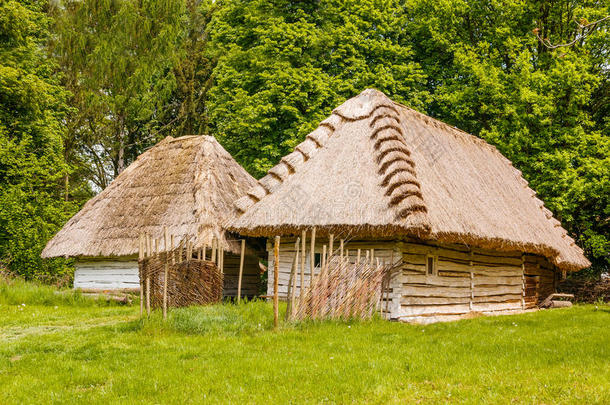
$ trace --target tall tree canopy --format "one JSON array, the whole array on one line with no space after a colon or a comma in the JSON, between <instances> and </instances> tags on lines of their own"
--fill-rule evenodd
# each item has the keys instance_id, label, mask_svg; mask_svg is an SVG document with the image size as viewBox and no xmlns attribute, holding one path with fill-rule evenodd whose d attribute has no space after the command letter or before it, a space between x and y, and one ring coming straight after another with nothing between
<instances>
[{"instance_id":1,"label":"tall tree canopy","mask_svg":"<svg viewBox=\"0 0 610 405\"><path fill-rule=\"evenodd\" d=\"M62 139L65 129L62 122L68 109L66 102L67 95L54 74L55 65L46 57L44 47L49 36L49 22L42 1L17 1L9 0L0 3L0 263L27 277L40 276L61 272L63 266L61 261L48 261L42 262L39 255L46 242L74 211L74 207L63 199L62 178L68 169L63 159Z\"/></svg>"},{"instance_id":2,"label":"tall tree canopy","mask_svg":"<svg viewBox=\"0 0 610 405\"><path fill-rule=\"evenodd\" d=\"M61 261L41 263L38 255L46 240L69 215L92 194L104 187L145 149L165 136L211 132L254 176L260 176L305 137L335 106L371 86L399 101L489 141L511 159L549 207L584 248L598 270L608 267L610 255L610 60L610 5L598 0L415 0L407 2L395 0L58 0L4 0L0 6L0 263L25 275L61 270Z\"/></svg>"},{"instance_id":3,"label":"tall tree canopy","mask_svg":"<svg viewBox=\"0 0 610 405\"><path fill-rule=\"evenodd\" d=\"M212 38L219 57L209 104L213 131L251 174L261 175L310 131L335 105L371 86L411 106L483 138L498 146L522 173L598 265L607 266L610 249L608 234L610 170L608 103L608 20L583 31L579 26L609 15L608 5L597 1L572 1L418 0L410 2L366 0L362 1L231 1L225 2L214 23ZM550 49L539 41L534 32L556 44L575 42L572 46Z\"/></svg>"},{"instance_id":4,"label":"tall tree canopy","mask_svg":"<svg viewBox=\"0 0 610 405\"><path fill-rule=\"evenodd\" d=\"M341 102L368 87L374 87L418 108L423 108L429 99L421 66L416 62L407 35L408 17L400 1L335 1L237 0L224 3L214 19L211 35L219 61L214 73L215 85L210 91L210 116L213 132L238 160L255 176L260 176L290 150Z\"/></svg>"}]
</instances>

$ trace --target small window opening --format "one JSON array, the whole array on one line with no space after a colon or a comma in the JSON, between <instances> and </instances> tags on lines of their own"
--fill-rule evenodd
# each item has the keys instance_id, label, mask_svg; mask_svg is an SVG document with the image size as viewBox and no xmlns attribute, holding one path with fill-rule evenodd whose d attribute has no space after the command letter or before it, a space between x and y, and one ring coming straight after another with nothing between
<instances>
[{"instance_id":1,"label":"small window opening","mask_svg":"<svg viewBox=\"0 0 610 405\"><path fill-rule=\"evenodd\" d=\"M314 253L314 267L320 267L321 265L321 260L322 254L320 253Z\"/></svg>"},{"instance_id":2,"label":"small window opening","mask_svg":"<svg viewBox=\"0 0 610 405\"><path fill-rule=\"evenodd\" d=\"M426 274L429 275L437 275L436 260L437 259L433 256L427 256L426 263Z\"/></svg>"}]
</instances>

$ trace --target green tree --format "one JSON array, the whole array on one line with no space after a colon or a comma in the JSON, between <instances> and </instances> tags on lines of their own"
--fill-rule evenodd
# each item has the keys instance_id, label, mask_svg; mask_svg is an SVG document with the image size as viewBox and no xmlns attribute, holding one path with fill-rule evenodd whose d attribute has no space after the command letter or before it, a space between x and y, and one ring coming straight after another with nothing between
<instances>
[{"instance_id":1,"label":"green tree","mask_svg":"<svg viewBox=\"0 0 610 405\"><path fill-rule=\"evenodd\" d=\"M176 86L172 69L181 35L184 10L184 2L155 0L136 1L124 0L67 0L54 10L56 40L53 47L53 54L60 66L65 85L72 93L70 104L75 108L68 117L69 132L66 153L69 163L84 169L86 177L99 188L103 188L148 146L156 142L160 136L158 130L162 113Z\"/></svg>"},{"instance_id":2,"label":"green tree","mask_svg":"<svg viewBox=\"0 0 610 405\"><path fill-rule=\"evenodd\" d=\"M341 102L368 87L375 87L402 101L419 108L425 106L428 96L424 88L425 78L418 63L414 62L405 27L408 21L400 1L313 1L259 0L253 1L237 0L224 3L214 18L211 36L218 58L218 63L214 71L214 87L210 90L209 111L213 132L236 158L254 175L260 176L290 150Z\"/></svg>"},{"instance_id":3,"label":"green tree","mask_svg":"<svg viewBox=\"0 0 610 405\"><path fill-rule=\"evenodd\" d=\"M58 275L66 269L62 260L44 261L40 260L40 253L46 242L75 208L63 199L62 178L68 170L62 155L62 139L65 129L62 122L68 109L66 102L67 95L54 75L54 67L45 54L44 47L49 36L49 21L46 15L43 1L9 1L0 2L0 265L7 267L16 273L29 278Z\"/></svg>"},{"instance_id":4,"label":"green tree","mask_svg":"<svg viewBox=\"0 0 610 405\"><path fill-rule=\"evenodd\" d=\"M610 13L609 6L596 1L475 1L451 0L439 1L422 0L410 3L408 13L414 16L409 31L417 60L421 62L428 77L428 89L434 96L434 102L428 106L428 113L481 137L496 145L519 169L549 207L585 249L598 269L607 268L610 252L610 243L608 218L610 214L610 151L608 119L608 47L610 36L607 29L609 20L582 30L580 25L601 19ZM569 46L549 47L548 44L573 44ZM536 35L548 40L546 46Z\"/></svg>"}]
</instances>

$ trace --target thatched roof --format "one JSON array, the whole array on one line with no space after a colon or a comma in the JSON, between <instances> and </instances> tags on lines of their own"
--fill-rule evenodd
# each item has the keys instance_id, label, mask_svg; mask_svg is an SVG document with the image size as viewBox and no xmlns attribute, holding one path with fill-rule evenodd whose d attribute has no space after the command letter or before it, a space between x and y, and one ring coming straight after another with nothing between
<instances>
[{"instance_id":1,"label":"thatched roof","mask_svg":"<svg viewBox=\"0 0 610 405\"><path fill-rule=\"evenodd\" d=\"M412 237L449 243L460 243L499 250L514 250L546 256L562 269L577 270L591 265L580 249L529 187L519 171L492 146L480 139L390 100L381 92L369 89L342 104L314 131L235 204L241 214L229 228L246 235L269 236L280 234L298 234L301 230L317 226L318 234L331 233L365 237Z\"/></svg>"},{"instance_id":2,"label":"thatched roof","mask_svg":"<svg viewBox=\"0 0 610 405\"><path fill-rule=\"evenodd\" d=\"M177 242L188 235L198 248L206 243L209 247L214 236L224 242L225 249L238 253L238 244L225 235L224 225L236 212L233 202L256 184L256 180L249 175L212 136L186 136L175 139L168 137L140 156L113 181L106 189L86 203L82 210L69 220L54 238L50 240L42 253L42 257L67 256L120 256L137 254L140 232L149 232L153 238L163 237L163 226L167 226L169 233L177 237Z\"/></svg>"}]
</instances>

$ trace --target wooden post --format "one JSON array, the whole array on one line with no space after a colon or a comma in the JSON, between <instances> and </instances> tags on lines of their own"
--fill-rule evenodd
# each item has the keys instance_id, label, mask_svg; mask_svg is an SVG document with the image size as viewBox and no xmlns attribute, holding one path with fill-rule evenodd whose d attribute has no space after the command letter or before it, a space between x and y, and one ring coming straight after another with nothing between
<instances>
[{"instance_id":1,"label":"wooden post","mask_svg":"<svg viewBox=\"0 0 610 405\"><path fill-rule=\"evenodd\" d=\"M218 251L218 256L219 256L218 260L221 274L224 274L224 248L221 246L219 246Z\"/></svg>"},{"instance_id":2,"label":"wooden post","mask_svg":"<svg viewBox=\"0 0 610 405\"><path fill-rule=\"evenodd\" d=\"M149 317L151 312L150 303L150 276L147 272L146 279L146 304L147 314ZM152 257L152 242L149 234L147 232L146 236L147 240L147 246L148 246L147 250L149 257Z\"/></svg>"},{"instance_id":3,"label":"wooden post","mask_svg":"<svg viewBox=\"0 0 610 405\"><path fill-rule=\"evenodd\" d=\"M238 281L237 296L237 300L238 304L240 303L241 295L241 291L242 279L244 262L245 250L245 241L243 238L241 241L240 262Z\"/></svg>"},{"instance_id":4,"label":"wooden post","mask_svg":"<svg viewBox=\"0 0 610 405\"><path fill-rule=\"evenodd\" d=\"M216 263L217 263L216 250L217 245L215 236L214 238L213 236L212 243L212 248L211 257L213 262Z\"/></svg>"},{"instance_id":5,"label":"wooden post","mask_svg":"<svg viewBox=\"0 0 610 405\"><path fill-rule=\"evenodd\" d=\"M374 265L374 249L371 249L371 265Z\"/></svg>"},{"instance_id":6,"label":"wooden post","mask_svg":"<svg viewBox=\"0 0 610 405\"><path fill-rule=\"evenodd\" d=\"M343 259L344 253L344 239L340 239L340 255L341 259Z\"/></svg>"},{"instance_id":7,"label":"wooden post","mask_svg":"<svg viewBox=\"0 0 610 405\"><path fill-rule=\"evenodd\" d=\"M300 293L299 297L302 297L304 293L304 273L305 269L306 251L306 232L304 229L302 232L302 241L301 239L302 247L301 258L300 279Z\"/></svg>"},{"instance_id":8,"label":"wooden post","mask_svg":"<svg viewBox=\"0 0 610 405\"><path fill-rule=\"evenodd\" d=\"M474 282L473 261L473 252L474 251L470 250L469 271L470 269L470 293L469 306L469 310L471 311L473 310L474 292Z\"/></svg>"},{"instance_id":9,"label":"wooden post","mask_svg":"<svg viewBox=\"0 0 610 405\"><path fill-rule=\"evenodd\" d=\"M521 256L522 280L522 297L521 302L522 310L526 309L525 308L525 291L526 287L525 283L525 256L523 253Z\"/></svg>"},{"instance_id":10,"label":"wooden post","mask_svg":"<svg viewBox=\"0 0 610 405\"><path fill-rule=\"evenodd\" d=\"M278 328L279 308L278 281L279 263L280 235L275 237L274 254L274 294L273 298L274 316L274 328Z\"/></svg>"},{"instance_id":11,"label":"wooden post","mask_svg":"<svg viewBox=\"0 0 610 405\"><path fill-rule=\"evenodd\" d=\"M327 254L326 245L323 245L322 256L321 265L320 276L323 274L326 268L327 260Z\"/></svg>"},{"instance_id":12,"label":"wooden post","mask_svg":"<svg viewBox=\"0 0 610 405\"><path fill-rule=\"evenodd\" d=\"M313 281L315 269L315 245L316 231L316 227L313 227L312 230L311 242L310 255L310 288L313 284Z\"/></svg>"},{"instance_id":13,"label":"wooden post","mask_svg":"<svg viewBox=\"0 0 610 405\"><path fill-rule=\"evenodd\" d=\"M293 259L289 280L287 298L287 308L285 318L287 320L291 319L293 308L294 310L294 296L295 292L296 272L299 261L299 254L300 238L297 238L295 245L295 255Z\"/></svg>"},{"instance_id":14,"label":"wooden post","mask_svg":"<svg viewBox=\"0 0 610 405\"><path fill-rule=\"evenodd\" d=\"M171 263L174 264L175 264L175 260L174 243L174 237L173 233L170 237L170 241L171 257Z\"/></svg>"},{"instance_id":15,"label":"wooden post","mask_svg":"<svg viewBox=\"0 0 610 405\"><path fill-rule=\"evenodd\" d=\"M206 261L206 252L207 248L206 243L203 243L202 252L202 260Z\"/></svg>"},{"instance_id":16,"label":"wooden post","mask_svg":"<svg viewBox=\"0 0 610 405\"><path fill-rule=\"evenodd\" d=\"M328 257L329 260L326 261L328 262L333 255L334 251L334 234L330 234L329 244Z\"/></svg>"},{"instance_id":17,"label":"wooden post","mask_svg":"<svg viewBox=\"0 0 610 405\"><path fill-rule=\"evenodd\" d=\"M166 254L165 253L164 268L164 274L163 297L163 318L166 319L167 317L167 292L168 280L169 268L168 257L169 253L168 246L168 229L164 225L164 246Z\"/></svg>"},{"instance_id":18,"label":"wooden post","mask_svg":"<svg viewBox=\"0 0 610 405\"><path fill-rule=\"evenodd\" d=\"M357 254L356 263L358 264L360 263L361 253L361 249L359 249L357 250Z\"/></svg>"},{"instance_id":19,"label":"wooden post","mask_svg":"<svg viewBox=\"0 0 610 405\"><path fill-rule=\"evenodd\" d=\"M140 314L141 318L143 316L144 306L144 281L142 276L144 275L142 271L142 273L139 281L140 283ZM144 258L144 236L141 232L140 234L139 243L139 259L141 262ZM141 263L140 266L144 266Z\"/></svg>"}]
</instances>

